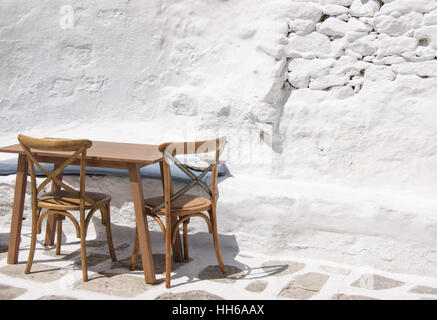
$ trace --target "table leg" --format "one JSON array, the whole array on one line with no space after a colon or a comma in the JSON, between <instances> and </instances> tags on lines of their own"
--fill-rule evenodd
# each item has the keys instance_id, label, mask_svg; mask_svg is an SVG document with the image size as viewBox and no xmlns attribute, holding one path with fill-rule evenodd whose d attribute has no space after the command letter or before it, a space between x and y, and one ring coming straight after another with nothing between
<instances>
[{"instance_id":1,"label":"table leg","mask_svg":"<svg viewBox=\"0 0 437 320\"><path fill-rule=\"evenodd\" d=\"M47 218L46 228L45 245L48 246L52 246L54 245L54 241L56 226L56 215L50 214ZM56 184L52 182L51 191L54 192L59 190L60 189ZM58 179L62 181L63 176L63 172L61 172L57 177ZM54 168L53 171L55 171L59 168L60 164L54 164Z\"/></svg>"},{"instance_id":2,"label":"table leg","mask_svg":"<svg viewBox=\"0 0 437 320\"><path fill-rule=\"evenodd\" d=\"M129 166L130 185L131 183L132 196L136 218L136 223L139 242L139 246L141 253L142 262L144 273L146 283L152 284L156 282L155 270L154 265L147 219L145 217L145 210L143 188L139 168L136 164Z\"/></svg>"},{"instance_id":3,"label":"table leg","mask_svg":"<svg viewBox=\"0 0 437 320\"><path fill-rule=\"evenodd\" d=\"M21 153L18 158L14 199L10 232L10 233L7 262L9 264L16 264L18 261L22 222L25 198L26 190L28 167L27 157Z\"/></svg>"},{"instance_id":4,"label":"table leg","mask_svg":"<svg viewBox=\"0 0 437 320\"><path fill-rule=\"evenodd\" d=\"M176 236L176 240L175 244L172 244L172 246L173 258L175 262L182 262L184 261L184 257L183 255L181 239L179 231L179 229ZM164 188L163 175L163 165L161 161L160 164L161 176L163 191L164 194L165 192ZM172 229L177 222L177 220L176 219L172 219ZM172 195L174 191L173 188L173 184L172 182L171 189L171 193Z\"/></svg>"}]
</instances>

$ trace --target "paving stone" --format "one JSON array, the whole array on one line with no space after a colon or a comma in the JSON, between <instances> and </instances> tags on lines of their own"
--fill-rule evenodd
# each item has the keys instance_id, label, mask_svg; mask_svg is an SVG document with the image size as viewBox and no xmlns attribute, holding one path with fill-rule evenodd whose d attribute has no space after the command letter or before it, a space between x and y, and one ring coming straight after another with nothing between
<instances>
[{"instance_id":1,"label":"paving stone","mask_svg":"<svg viewBox=\"0 0 437 320\"><path fill-rule=\"evenodd\" d=\"M389 289L397 287L404 285L404 282L402 282L389 278L374 274L366 274L364 275L363 275L357 280L350 285L352 286L362 288L370 290L380 290Z\"/></svg>"},{"instance_id":2,"label":"paving stone","mask_svg":"<svg viewBox=\"0 0 437 320\"><path fill-rule=\"evenodd\" d=\"M195 291L191 291L176 293L172 293L170 292L159 296L154 300L224 300L223 298L203 290L193 290Z\"/></svg>"},{"instance_id":3,"label":"paving stone","mask_svg":"<svg viewBox=\"0 0 437 320\"><path fill-rule=\"evenodd\" d=\"M245 272L239 268L235 266L229 265L225 265L227 273L225 276L217 265L209 265L202 270L198 275L201 280L210 280L223 283L232 283L239 279L243 278L245 276Z\"/></svg>"},{"instance_id":4,"label":"paving stone","mask_svg":"<svg viewBox=\"0 0 437 320\"><path fill-rule=\"evenodd\" d=\"M282 290L278 296L281 297L296 299L308 299L319 292L328 279L329 277L328 275L312 272L311 272L298 276L291 281L287 287Z\"/></svg>"},{"instance_id":5,"label":"paving stone","mask_svg":"<svg viewBox=\"0 0 437 320\"><path fill-rule=\"evenodd\" d=\"M427 287L429 286L420 286L420 285L411 289L410 292L415 293L424 294L428 294L437 295L437 288Z\"/></svg>"},{"instance_id":6,"label":"paving stone","mask_svg":"<svg viewBox=\"0 0 437 320\"><path fill-rule=\"evenodd\" d=\"M339 294L335 294L332 298L332 300L381 300L376 298L366 296L356 295Z\"/></svg>"},{"instance_id":7,"label":"paving stone","mask_svg":"<svg viewBox=\"0 0 437 320\"><path fill-rule=\"evenodd\" d=\"M83 290L96 292L114 296L125 297L134 297L148 290L148 286L145 282L143 277L134 276L125 274L118 274L114 275L106 274L99 274L90 278L88 282L84 282L80 280L72 287L77 290Z\"/></svg>"},{"instance_id":8,"label":"paving stone","mask_svg":"<svg viewBox=\"0 0 437 320\"><path fill-rule=\"evenodd\" d=\"M111 258L107 255L100 254L94 253L90 253L92 254L87 255L87 267L92 267L101 263L105 261L110 259ZM74 265L78 267L81 267L81 259L79 258L74 261Z\"/></svg>"},{"instance_id":9,"label":"paving stone","mask_svg":"<svg viewBox=\"0 0 437 320\"><path fill-rule=\"evenodd\" d=\"M64 296L50 295L48 296L43 296L37 299L38 300L79 300L76 298Z\"/></svg>"},{"instance_id":10,"label":"paving stone","mask_svg":"<svg viewBox=\"0 0 437 320\"><path fill-rule=\"evenodd\" d=\"M64 260L66 261L75 259L76 257L80 255L80 250L72 251L65 251L61 249L61 253L60 255L56 255L56 250L54 249L43 251L43 254L50 257L54 257L60 259L60 260Z\"/></svg>"},{"instance_id":11,"label":"paving stone","mask_svg":"<svg viewBox=\"0 0 437 320\"><path fill-rule=\"evenodd\" d=\"M166 268L165 258L165 254L153 254L154 265L156 274L165 274ZM131 261L131 257L126 258L113 263L111 269L121 268L130 269ZM192 260L190 260L183 262L176 262L172 261L171 270L174 271L178 269L182 266ZM141 256L139 254L137 261L135 271L143 271Z\"/></svg>"},{"instance_id":12,"label":"paving stone","mask_svg":"<svg viewBox=\"0 0 437 320\"><path fill-rule=\"evenodd\" d=\"M58 280L67 274L69 271L58 267L44 264L33 263L30 274L24 274L25 264L21 264L6 265L0 268L0 272L8 276L18 278L40 282L50 282Z\"/></svg>"},{"instance_id":13,"label":"paving stone","mask_svg":"<svg viewBox=\"0 0 437 320\"><path fill-rule=\"evenodd\" d=\"M349 275L351 271L352 270L345 269L343 268L330 266L326 265L322 265L321 268L323 270L328 272L333 273L344 275Z\"/></svg>"},{"instance_id":14,"label":"paving stone","mask_svg":"<svg viewBox=\"0 0 437 320\"><path fill-rule=\"evenodd\" d=\"M268 282L263 280L257 280L250 283L250 284L245 287L245 290L258 293L264 291L268 284Z\"/></svg>"},{"instance_id":15,"label":"paving stone","mask_svg":"<svg viewBox=\"0 0 437 320\"><path fill-rule=\"evenodd\" d=\"M301 270L306 266L304 263L289 261L280 261L273 260L265 262L262 265L263 270L270 276L280 276L292 274Z\"/></svg>"},{"instance_id":16,"label":"paving stone","mask_svg":"<svg viewBox=\"0 0 437 320\"><path fill-rule=\"evenodd\" d=\"M0 300L10 300L15 298L21 295L26 292L27 292L27 290L23 288L19 288L11 286L0 284Z\"/></svg>"}]
</instances>

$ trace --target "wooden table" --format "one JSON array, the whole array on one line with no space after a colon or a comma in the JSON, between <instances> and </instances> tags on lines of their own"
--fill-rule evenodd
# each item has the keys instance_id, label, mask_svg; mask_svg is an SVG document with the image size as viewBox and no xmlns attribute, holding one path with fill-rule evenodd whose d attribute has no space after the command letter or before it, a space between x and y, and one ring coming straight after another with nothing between
<instances>
[{"instance_id":1,"label":"wooden table","mask_svg":"<svg viewBox=\"0 0 437 320\"><path fill-rule=\"evenodd\" d=\"M143 188L139 169L144 166L162 161L162 154L156 145L150 145L123 143L97 141L93 141L92 147L87 150L87 166L128 170L135 213L137 230L139 238L139 242L145 279L146 282L152 284L156 282L154 266L147 220L145 217L145 212ZM20 145L18 144L0 148L0 152L13 153L18 154L18 159L15 190L7 261L8 264L16 264L18 260L22 221L25 198L28 169L28 165L26 156ZM56 166L67 158L72 153L66 152L58 152L33 150L36 154L36 159L41 162L46 163L52 163ZM53 217L47 221L46 238L45 245L53 245L55 229L55 221ZM181 260L180 238L178 239L179 248L174 248L174 256L175 260ZM72 164L80 164L80 158Z\"/></svg>"}]
</instances>

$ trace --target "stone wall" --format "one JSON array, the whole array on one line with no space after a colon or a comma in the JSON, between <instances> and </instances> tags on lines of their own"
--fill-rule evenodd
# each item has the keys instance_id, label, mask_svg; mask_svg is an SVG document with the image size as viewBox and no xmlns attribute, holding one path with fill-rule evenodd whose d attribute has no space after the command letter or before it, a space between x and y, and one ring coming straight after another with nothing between
<instances>
[{"instance_id":1,"label":"stone wall","mask_svg":"<svg viewBox=\"0 0 437 320\"><path fill-rule=\"evenodd\" d=\"M289 71L287 84L294 89L309 88L315 90L335 90L338 98L344 98L359 92L366 81L395 80L397 75L412 74L424 78L437 76L437 1L414 1L340 0L338 1L319 1L323 4L311 3L296 3L290 6L291 18L289 25L288 43L286 54L289 61Z\"/></svg>"},{"instance_id":2,"label":"stone wall","mask_svg":"<svg viewBox=\"0 0 437 320\"><path fill-rule=\"evenodd\" d=\"M322 0L318 1L299 1L289 4L287 14L289 31L284 43L284 53L287 65L284 76L286 87L291 93L285 104L280 120L280 138L283 151L277 162L277 169L281 176L316 182L343 184L354 188L405 191L432 197L436 196L437 166L437 130L433 119L437 118L437 61L436 26L437 1L421 0L415 1L397 0L389 1L367 0Z\"/></svg>"}]
</instances>

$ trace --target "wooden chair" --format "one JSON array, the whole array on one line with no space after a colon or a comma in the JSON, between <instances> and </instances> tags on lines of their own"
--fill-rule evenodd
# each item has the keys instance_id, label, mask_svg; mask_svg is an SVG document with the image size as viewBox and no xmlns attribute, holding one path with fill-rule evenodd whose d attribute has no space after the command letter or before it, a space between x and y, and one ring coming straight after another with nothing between
<instances>
[{"instance_id":1,"label":"wooden chair","mask_svg":"<svg viewBox=\"0 0 437 320\"><path fill-rule=\"evenodd\" d=\"M226 137L205 141L194 142L164 143L159 146L159 150L163 153L164 161L161 162L161 167L164 195L145 199L146 215L151 216L158 224L164 236L166 251L166 287L170 288L171 260L171 244L176 244L176 237L179 236L179 226L183 223L183 233L184 255L185 260L189 260L188 251L188 224L193 217L199 217L204 219L207 224L209 231L213 236L214 246L218 263L222 272L226 275L226 270L221 257L218 239L217 228L216 205L216 184L218 165L220 153L226 142ZM175 156L182 154L201 154L214 152L214 158L206 169L197 176L190 171L188 166L180 162ZM188 176L193 180L177 192L173 193L169 161L173 162L177 166ZM208 198L185 193L197 184L207 193ZM134 270L138 255L138 234L136 233L135 243L131 263L131 270ZM212 171L210 188L201 180L209 171ZM164 224L159 216L165 216L165 224ZM203 213L208 211L209 217Z\"/></svg>"},{"instance_id":2,"label":"wooden chair","mask_svg":"<svg viewBox=\"0 0 437 320\"><path fill-rule=\"evenodd\" d=\"M110 196L103 193L85 192L86 162L86 150L91 147L92 142L88 140L68 140L48 138L42 139L25 136L20 134L18 139L27 157L31 176L32 206L32 230L30 252L25 270L26 274L30 272L34 257L37 234L41 234L41 225L44 218L49 215L55 215L57 227L56 254L60 254L61 246L62 222L67 216L73 223L76 230L76 236L81 240L81 256L83 280L88 281L86 258L86 239L87 229L92 216L99 209L102 216L102 222L106 227L107 238L109 250L112 261L116 261L116 255L113 245L110 222ZM59 151L74 152L68 159L56 165L52 173L48 172L39 162L32 149L47 151ZM62 173L64 169L75 161L80 156L80 190L76 190L62 182ZM35 165L48 177L43 182L37 186L36 182ZM52 192L40 194L50 181L52 184ZM79 211L79 222L71 213L67 211Z\"/></svg>"}]
</instances>

